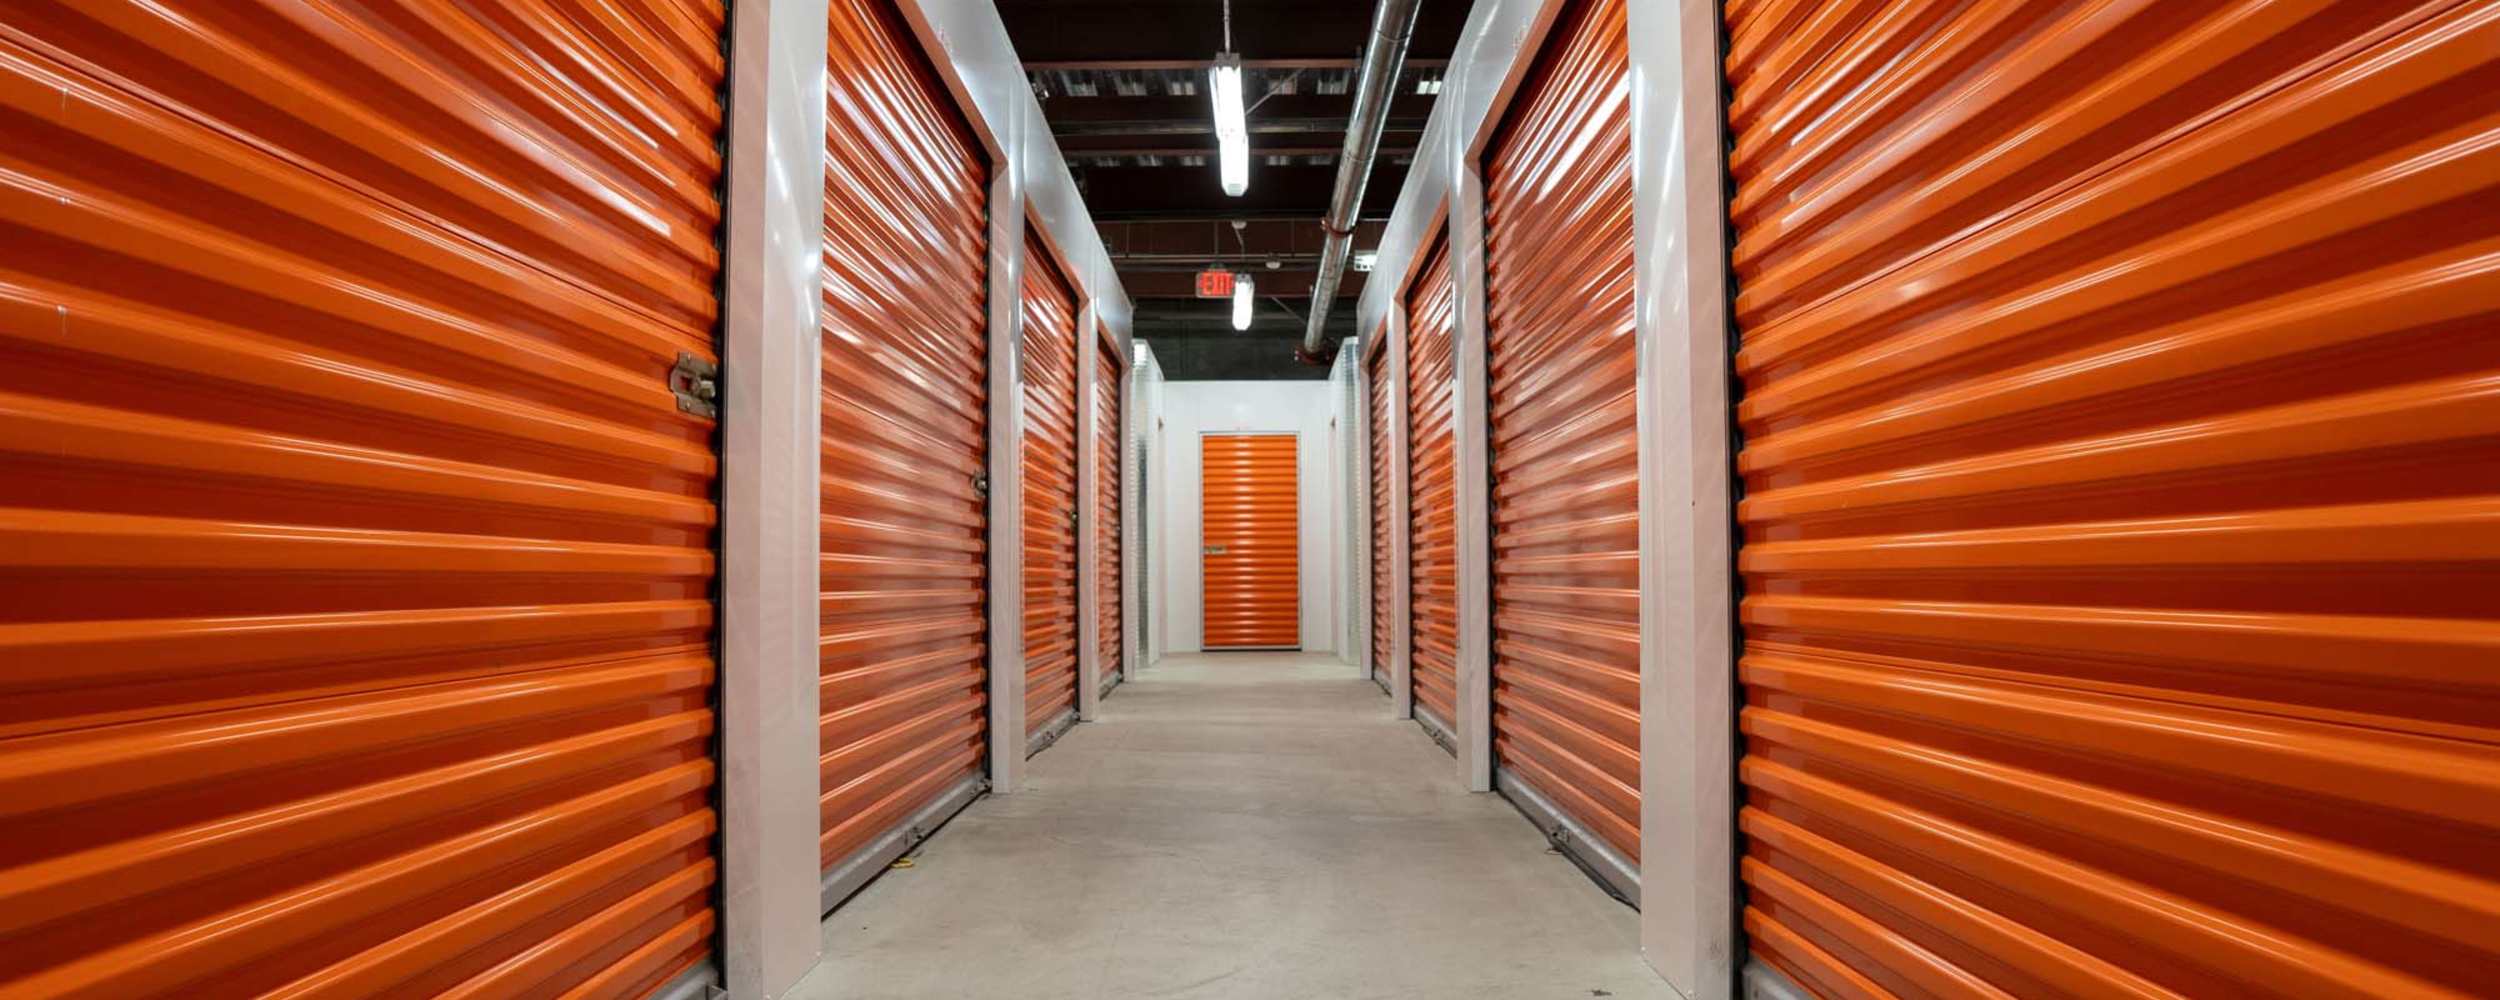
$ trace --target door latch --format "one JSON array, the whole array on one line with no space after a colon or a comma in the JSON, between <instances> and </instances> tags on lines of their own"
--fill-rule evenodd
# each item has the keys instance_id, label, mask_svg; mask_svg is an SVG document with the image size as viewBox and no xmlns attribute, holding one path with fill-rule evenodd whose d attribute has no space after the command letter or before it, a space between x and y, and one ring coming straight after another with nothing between
<instances>
[{"instance_id":1,"label":"door latch","mask_svg":"<svg viewBox=\"0 0 2500 1000\"><path fill-rule=\"evenodd\" d=\"M668 375L668 387L676 399L679 411L710 419L718 419L719 371L716 364L689 353L681 353Z\"/></svg>"},{"instance_id":2,"label":"door latch","mask_svg":"<svg viewBox=\"0 0 2500 1000\"><path fill-rule=\"evenodd\" d=\"M970 475L971 486L977 498L986 499L990 496L990 478L984 471Z\"/></svg>"},{"instance_id":3,"label":"door latch","mask_svg":"<svg viewBox=\"0 0 2500 1000\"><path fill-rule=\"evenodd\" d=\"M1210 545L1204 547L1203 554L1208 555L1223 555L1228 554L1229 548L1224 545Z\"/></svg>"}]
</instances>

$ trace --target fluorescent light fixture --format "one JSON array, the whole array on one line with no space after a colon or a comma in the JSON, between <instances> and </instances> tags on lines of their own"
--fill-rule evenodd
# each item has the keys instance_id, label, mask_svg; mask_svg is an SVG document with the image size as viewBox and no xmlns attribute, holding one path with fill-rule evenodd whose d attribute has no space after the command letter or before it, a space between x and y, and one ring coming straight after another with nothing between
<instances>
[{"instance_id":1,"label":"fluorescent light fixture","mask_svg":"<svg viewBox=\"0 0 2500 1000\"><path fill-rule=\"evenodd\" d=\"M1249 274L1237 274L1234 279L1232 301L1232 327L1238 331L1245 331L1250 328L1255 292L1254 280Z\"/></svg>"},{"instance_id":2,"label":"fluorescent light fixture","mask_svg":"<svg viewBox=\"0 0 2500 1000\"><path fill-rule=\"evenodd\" d=\"M1350 262L1352 269L1358 272L1370 272L1375 268L1377 260L1377 251L1357 251L1351 255Z\"/></svg>"},{"instance_id":3,"label":"fluorescent light fixture","mask_svg":"<svg viewBox=\"0 0 2500 1000\"><path fill-rule=\"evenodd\" d=\"M1241 62L1237 53L1219 53L1209 73L1213 120L1218 141L1222 188L1228 196L1238 197L1246 193L1248 178L1248 148Z\"/></svg>"}]
</instances>

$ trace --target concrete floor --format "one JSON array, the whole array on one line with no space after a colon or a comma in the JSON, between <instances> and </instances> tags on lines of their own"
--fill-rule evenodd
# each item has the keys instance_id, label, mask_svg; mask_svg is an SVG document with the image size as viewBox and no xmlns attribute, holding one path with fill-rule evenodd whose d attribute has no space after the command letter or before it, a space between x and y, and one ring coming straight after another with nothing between
<instances>
[{"instance_id":1,"label":"concrete floor","mask_svg":"<svg viewBox=\"0 0 2500 1000\"><path fill-rule=\"evenodd\" d=\"M788 996L802 1000L944 998L1213 1000L1217 998L1667 998L1673 994L1637 956L1637 914L1600 891L1500 797L1460 791L1454 761L1412 723L1392 719L1381 691L1326 655L1173 655L1104 701L1101 721L1082 725L1031 762L1024 791L977 801L917 853L914 867L889 871L824 922L825 961Z\"/></svg>"}]
</instances>

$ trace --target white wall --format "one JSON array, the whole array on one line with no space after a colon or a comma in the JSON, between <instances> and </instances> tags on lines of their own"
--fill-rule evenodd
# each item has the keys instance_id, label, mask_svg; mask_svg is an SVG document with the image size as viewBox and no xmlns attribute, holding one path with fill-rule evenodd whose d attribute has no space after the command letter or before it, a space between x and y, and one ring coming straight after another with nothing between
<instances>
[{"instance_id":1,"label":"white wall","mask_svg":"<svg viewBox=\"0 0 2500 1000\"><path fill-rule=\"evenodd\" d=\"M1158 513L1164 489L1161 465L1166 448L1156 430L1163 422L1165 380L1157 358L1146 341L1134 343L1132 410L1127 414L1134 422L1130 435L1145 437L1143 452L1137 459L1144 470L1123 483L1128 495L1123 502L1136 529L1136 546L1126 572L1140 599L1139 659L1134 665L1140 670L1154 666L1168 647L1163 615L1165 598L1153 590L1153 582L1163 577L1160 553L1170 543Z\"/></svg>"},{"instance_id":2,"label":"white wall","mask_svg":"<svg viewBox=\"0 0 2500 1000\"><path fill-rule=\"evenodd\" d=\"M1208 432L1294 432L1298 438L1300 541L1300 631L1303 650L1333 652L1343 600L1337 595L1333 530L1340 496L1331 454L1332 385L1325 380L1228 382L1172 381L1164 384L1159 456L1151 483L1159 564L1150 576L1166 651L1188 652L1201 650L1203 597L1200 564L1201 435Z\"/></svg>"},{"instance_id":3,"label":"white wall","mask_svg":"<svg viewBox=\"0 0 2500 1000\"><path fill-rule=\"evenodd\" d=\"M1339 610L1335 644L1339 660L1359 668L1360 676L1370 676L1366 658L1370 601L1367 588L1368 494L1368 441L1360 391L1362 339L1356 336L1341 343L1330 379L1333 408L1333 494L1338 500L1333 533L1334 557L1331 561Z\"/></svg>"}]
</instances>

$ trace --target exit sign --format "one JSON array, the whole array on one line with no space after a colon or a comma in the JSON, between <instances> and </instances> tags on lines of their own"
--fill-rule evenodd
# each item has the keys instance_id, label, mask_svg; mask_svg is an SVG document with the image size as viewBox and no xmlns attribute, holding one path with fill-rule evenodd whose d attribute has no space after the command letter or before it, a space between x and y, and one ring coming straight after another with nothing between
<instances>
[{"instance_id":1,"label":"exit sign","mask_svg":"<svg viewBox=\"0 0 2500 1000\"><path fill-rule=\"evenodd\" d=\"M1206 270L1197 273L1196 297L1204 299L1219 299L1232 297L1234 284L1234 274L1227 270Z\"/></svg>"}]
</instances>

